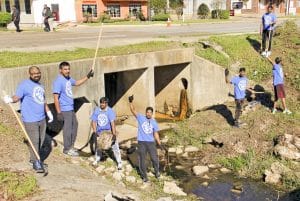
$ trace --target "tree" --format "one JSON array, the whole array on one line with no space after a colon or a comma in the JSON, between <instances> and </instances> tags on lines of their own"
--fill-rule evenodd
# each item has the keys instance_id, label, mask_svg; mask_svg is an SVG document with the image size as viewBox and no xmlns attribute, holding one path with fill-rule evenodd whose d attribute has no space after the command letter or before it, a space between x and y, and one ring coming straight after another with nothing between
<instances>
[{"instance_id":1,"label":"tree","mask_svg":"<svg viewBox=\"0 0 300 201\"><path fill-rule=\"evenodd\" d=\"M198 10L198 14L200 17L200 18L204 19L202 18L207 18L207 16L208 16L210 11L207 5L203 3L199 6Z\"/></svg>"},{"instance_id":2,"label":"tree","mask_svg":"<svg viewBox=\"0 0 300 201\"><path fill-rule=\"evenodd\" d=\"M170 9L171 7L174 11L175 9L176 14L178 18L178 20L183 13L183 10L184 4L183 0L170 0Z\"/></svg>"},{"instance_id":3,"label":"tree","mask_svg":"<svg viewBox=\"0 0 300 201\"><path fill-rule=\"evenodd\" d=\"M150 0L150 8L153 9L155 14L161 13L161 12L166 10L167 2L167 0Z\"/></svg>"}]
</instances>

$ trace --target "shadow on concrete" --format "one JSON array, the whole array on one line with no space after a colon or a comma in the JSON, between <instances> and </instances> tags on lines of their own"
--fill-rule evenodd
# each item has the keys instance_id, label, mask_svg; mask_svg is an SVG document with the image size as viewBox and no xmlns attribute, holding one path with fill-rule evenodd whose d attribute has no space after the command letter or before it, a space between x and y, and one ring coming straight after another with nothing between
<instances>
[{"instance_id":1,"label":"shadow on concrete","mask_svg":"<svg viewBox=\"0 0 300 201\"><path fill-rule=\"evenodd\" d=\"M212 110L216 111L216 112L224 117L229 125L234 125L234 120L232 112L229 110L227 106L223 104L218 104L220 105L215 105L208 108L205 110Z\"/></svg>"},{"instance_id":2,"label":"shadow on concrete","mask_svg":"<svg viewBox=\"0 0 300 201\"><path fill-rule=\"evenodd\" d=\"M177 75L189 65L189 63L181 63L183 64L178 64L163 66L156 67L154 70L155 82L155 95L159 94Z\"/></svg>"},{"instance_id":3,"label":"shadow on concrete","mask_svg":"<svg viewBox=\"0 0 300 201\"><path fill-rule=\"evenodd\" d=\"M250 38L250 36L246 36L248 37L246 38L248 42L249 42L256 52L260 53L261 49L261 43L258 41L254 39Z\"/></svg>"},{"instance_id":4,"label":"shadow on concrete","mask_svg":"<svg viewBox=\"0 0 300 201\"><path fill-rule=\"evenodd\" d=\"M107 73L104 75L105 83L105 94L109 99L109 107L113 107L126 92L140 77L146 70L146 68L142 69L127 71L123 71L119 72Z\"/></svg>"},{"instance_id":5,"label":"shadow on concrete","mask_svg":"<svg viewBox=\"0 0 300 201\"><path fill-rule=\"evenodd\" d=\"M284 195L280 198L279 197L279 201L299 201L300 199L300 189L295 189L297 190L294 190Z\"/></svg>"},{"instance_id":6,"label":"shadow on concrete","mask_svg":"<svg viewBox=\"0 0 300 201\"><path fill-rule=\"evenodd\" d=\"M259 93L254 95L254 100L259 101L260 101L263 106L270 108L273 106L274 102L272 100L272 94L269 92L265 91L264 87L260 85L255 85L254 88L255 91L258 92L265 92L263 93Z\"/></svg>"}]
</instances>

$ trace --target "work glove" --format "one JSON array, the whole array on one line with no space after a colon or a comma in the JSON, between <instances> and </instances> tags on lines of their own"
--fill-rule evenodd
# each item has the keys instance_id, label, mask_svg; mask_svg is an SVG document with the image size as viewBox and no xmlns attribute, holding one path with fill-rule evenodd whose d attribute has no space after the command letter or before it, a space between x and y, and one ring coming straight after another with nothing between
<instances>
[{"instance_id":1,"label":"work glove","mask_svg":"<svg viewBox=\"0 0 300 201\"><path fill-rule=\"evenodd\" d=\"M226 78L229 74L229 71L226 67L225 72L225 73Z\"/></svg>"},{"instance_id":2,"label":"work glove","mask_svg":"<svg viewBox=\"0 0 300 201\"><path fill-rule=\"evenodd\" d=\"M57 116L57 120L61 122L65 121L64 120L64 118L62 114L62 113L58 113Z\"/></svg>"},{"instance_id":3,"label":"work glove","mask_svg":"<svg viewBox=\"0 0 300 201\"><path fill-rule=\"evenodd\" d=\"M47 114L46 112L48 119L48 123L54 122L53 121L53 115L51 111L47 111Z\"/></svg>"},{"instance_id":4,"label":"work glove","mask_svg":"<svg viewBox=\"0 0 300 201\"><path fill-rule=\"evenodd\" d=\"M94 71L92 69L88 72L87 77L88 79L94 76Z\"/></svg>"},{"instance_id":5,"label":"work glove","mask_svg":"<svg viewBox=\"0 0 300 201\"><path fill-rule=\"evenodd\" d=\"M160 144L158 145L159 149L161 149L163 151L167 151L166 147L164 145Z\"/></svg>"},{"instance_id":6,"label":"work glove","mask_svg":"<svg viewBox=\"0 0 300 201\"><path fill-rule=\"evenodd\" d=\"M7 104L14 102L13 101L13 99L8 95L6 95L3 97L3 101Z\"/></svg>"},{"instance_id":7,"label":"work glove","mask_svg":"<svg viewBox=\"0 0 300 201\"><path fill-rule=\"evenodd\" d=\"M112 140L112 145L114 145L116 141L116 135L113 135Z\"/></svg>"},{"instance_id":8,"label":"work glove","mask_svg":"<svg viewBox=\"0 0 300 201\"><path fill-rule=\"evenodd\" d=\"M132 103L134 99L134 96L132 95L128 97L129 103Z\"/></svg>"}]
</instances>

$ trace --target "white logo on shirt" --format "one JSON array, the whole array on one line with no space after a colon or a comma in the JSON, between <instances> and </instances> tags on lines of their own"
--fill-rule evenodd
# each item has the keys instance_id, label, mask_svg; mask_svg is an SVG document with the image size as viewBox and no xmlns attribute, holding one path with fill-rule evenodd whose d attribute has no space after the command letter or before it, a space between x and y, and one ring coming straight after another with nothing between
<instances>
[{"instance_id":1,"label":"white logo on shirt","mask_svg":"<svg viewBox=\"0 0 300 201\"><path fill-rule=\"evenodd\" d=\"M144 132L144 133L148 134L152 134L153 132L153 127L151 123L147 121L145 121L144 123L143 121L142 128Z\"/></svg>"},{"instance_id":2,"label":"white logo on shirt","mask_svg":"<svg viewBox=\"0 0 300 201\"><path fill-rule=\"evenodd\" d=\"M283 78L284 76L283 77L283 72L282 68L280 68L279 73L280 77Z\"/></svg>"},{"instance_id":3,"label":"white logo on shirt","mask_svg":"<svg viewBox=\"0 0 300 201\"><path fill-rule=\"evenodd\" d=\"M245 91L246 89L247 81L245 80L241 80L240 82L239 80L238 86L241 91Z\"/></svg>"},{"instance_id":4,"label":"white logo on shirt","mask_svg":"<svg viewBox=\"0 0 300 201\"><path fill-rule=\"evenodd\" d=\"M108 124L108 119L106 115L104 114L99 114L98 117L98 125L100 126L104 126Z\"/></svg>"},{"instance_id":5,"label":"white logo on shirt","mask_svg":"<svg viewBox=\"0 0 300 201\"><path fill-rule=\"evenodd\" d=\"M268 15L266 15L264 21L265 19L265 25L270 25L272 22L272 16Z\"/></svg>"},{"instance_id":6,"label":"white logo on shirt","mask_svg":"<svg viewBox=\"0 0 300 201\"><path fill-rule=\"evenodd\" d=\"M35 102L39 104L43 104L45 103L44 90L42 87L38 86L34 87L32 96Z\"/></svg>"},{"instance_id":7,"label":"white logo on shirt","mask_svg":"<svg viewBox=\"0 0 300 201\"><path fill-rule=\"evenodd\" d=\"M70 81L67 81L66 84L65 93L66 91L67 96L71 97L72 99L73 95L72 90L72 86Z\"/></svg>"}]
</instances>

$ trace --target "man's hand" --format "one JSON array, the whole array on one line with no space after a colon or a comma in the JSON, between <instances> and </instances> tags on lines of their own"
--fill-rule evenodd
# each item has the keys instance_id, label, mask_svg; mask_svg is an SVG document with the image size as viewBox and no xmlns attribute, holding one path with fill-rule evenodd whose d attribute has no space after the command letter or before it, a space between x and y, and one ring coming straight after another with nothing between
<instances>
[{"instance_id":1,"label":"man's hand","mask_svg":"<svg viewBox=\"0 0 300 201\"><path fill-rule=\"evenodd\" d=\"M57 120L61 122L65 121L64 120L64 118L62 114L62 113L58 113L57 116Z\"/></svg>"},{"instance_id":2,"label":"man's hand","mask_svg":"<svg viewBox=\"0 0 300 201\"><path fill-rule=\"evenodd\" d=\"M3 100L6 104L13 103L13 100L10 96L6 95L3 97Z\"/></svg>"},{"instance_id":3,"label":"man's hand","mask_svg":"<svg viewBox=\"0 0 300 201\"><path fill-rule=\"evenodd\" d=\"M129 103L132 103L134 99L134 95L132 95L128 97Z\"/></svg>"},{"instance_id":4,"label":"man's hand","mask_svg":"<svg viewBox=\"0 0 300 201\"><path fill-rule=\"evenodd\" d=\"M47 111L47 113L46 113L49 120L48 119L48 123L54 122L53 121L53 115L51 111Z\"/></svg>"},{"instance_id":5,"label":"man's hand","mask_svg":"<svg viewBox=\"0 0 300 201\"><path fill-rule=\"evenodd\" d=\"M229 71L227 67L225 70L225 75L226 77L229 76Z\"/></svg>"},{"instance_id":6,"label":"man's hand","mask_svg":"<svg viewBox=\"0 0 300 201\"><path fill-rule=\"evenodd\" d=\"M163 151L167 151L167 150L164 145L160 144L157 146Z\"/></svg>"},{"instance_id":7,"label":"man's hand","mask_svg":"<svg viewBox=\"0 0 300 201\"><path fill-rule=\"evenodd\" d=\"M112 140L112 145L114 145L116 141L116 135L115 134L111 134L113 135Z\"/></svg>"},{"instance_id":8,"label":"man's hand","mask_svg":"<svg viewBox=\"0 0 300 201\"><path fill-rule=\"evenodd\" d=\"M94 76L94 71L92 69L88 72L87 77L88 79Z\"/></svg>"}]
</instances>

